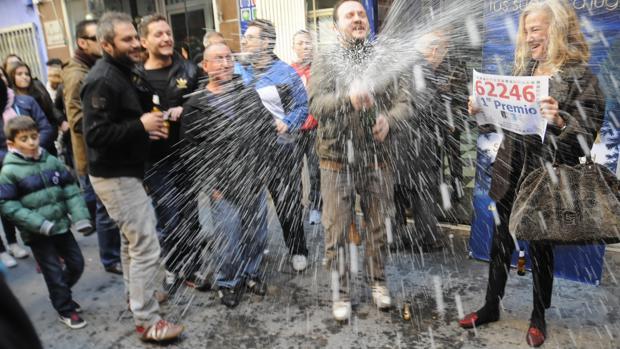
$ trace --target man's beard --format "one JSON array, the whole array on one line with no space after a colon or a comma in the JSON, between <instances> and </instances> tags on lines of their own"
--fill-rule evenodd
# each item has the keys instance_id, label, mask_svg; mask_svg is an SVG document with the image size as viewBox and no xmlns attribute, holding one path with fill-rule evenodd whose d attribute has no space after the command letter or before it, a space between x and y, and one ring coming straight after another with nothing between
<instances>
[{"instance_id":1,"label":"man's beard","mask_svg":"<svg viewBox=\"0 0 620 349\"><path fill-rule=\"evenodd\" d=\"M250 64L254 63L259 60L259 59L261 56L260 52L246 52L245 51L244 56L246 63Z\"/></svg>"},{"instance_id":2,"label":"man's beard","mask_svg":"<svg viewBox=\"0 0 620 349\"><path fill-rule=\"evenodd\" d=\"M356 38L352 36L348 36L342 33L340 33L340 41L344 46L353 47L357 47L362 46L366 43L368 39L368 35L367 35L363 38Z\"/></svg>"},{"instance_id":3,"label":"man's beard","mask_svg":"<svg viewBox=\"0 0 620 349\"><path fill-rule=\"evenodd\" d=\"M134 65L138 63L138 62L133 61L129 54L131 51L122 52L118 50L114 44L112 44L113 50L112 54L109 55L115 60L121 64L129 67L133 67ZM138 51L139 53L139 48Z\"/></svg>"},{"instance_id":4,"label":"man's beard","mask_svg":"<svg viewBox=\"0 0 620 349\"><path fill-rule=\"evenodd\" d=\"M129 52L124 52L120 53L115 51L113 56L112 57L117 61L123 65L130 67L134 66L137 62L136 62L130 57Z\"/></svg>"}]
</instances>

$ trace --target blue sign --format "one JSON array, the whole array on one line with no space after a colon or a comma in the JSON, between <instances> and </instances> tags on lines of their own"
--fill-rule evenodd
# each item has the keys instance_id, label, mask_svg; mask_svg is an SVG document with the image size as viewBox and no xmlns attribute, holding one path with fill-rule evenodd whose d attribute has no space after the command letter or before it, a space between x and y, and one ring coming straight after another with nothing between
<instances>
[{"instance_id":1,"label":"blue sign","mask_svg":"<svg viewBox=\"0 0 620 349\"><path fill-rule=\"evenodd\" d=\"M256 19L256 0L239 0L239 17L240 23L241 35L245 34L249 23L255 19Z\"/></svg>"}]
</instances>

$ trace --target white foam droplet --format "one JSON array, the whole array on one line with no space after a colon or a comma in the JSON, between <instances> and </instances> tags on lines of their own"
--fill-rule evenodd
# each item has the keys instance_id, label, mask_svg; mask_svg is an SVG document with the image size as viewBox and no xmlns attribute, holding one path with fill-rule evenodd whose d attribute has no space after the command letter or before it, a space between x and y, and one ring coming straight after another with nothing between
<instances>
[{"instance_id":1,"label":"white foam droplet","mask_svg":"<svg viewBox=\"0 0 620 349\"><path fill-rule=\"evenodd\" d=\"M442 183L440 186L440 190L442 199L442 205L444 210L448 210L452 207L450 195L449 187L446 183Z\"/></svg>"}]
</instances>

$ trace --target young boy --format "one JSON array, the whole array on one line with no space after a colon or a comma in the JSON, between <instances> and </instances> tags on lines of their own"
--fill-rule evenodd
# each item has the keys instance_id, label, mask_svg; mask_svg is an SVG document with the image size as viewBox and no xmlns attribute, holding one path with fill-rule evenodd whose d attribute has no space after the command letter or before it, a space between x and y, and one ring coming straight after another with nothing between
<instances>
[{"instance_id":1,"label":"young boy","mask_svg":"<svg viewBox=\"0 0 620 349\"><path fill-rule=\"evenodd\" d=\"M39 133L35 121L27 116L20 116L9 120L6 124L4 130L9 151L4 160L0 175L0 213L13 222L19 229L23 242L29 245L45 279L52 304L60 316L60 320L72 329L83 328L87 324L78 314L81 310L78 304L72 300L71 287L79 280L84 268L84 261L81 251L70 230L71 220L75 223L75 229L81 233L87 233L92 229L89 213L72 176L60 161L39 147ZM59 258L64 260L64 270Z\"/></svg>"}]
</instances>

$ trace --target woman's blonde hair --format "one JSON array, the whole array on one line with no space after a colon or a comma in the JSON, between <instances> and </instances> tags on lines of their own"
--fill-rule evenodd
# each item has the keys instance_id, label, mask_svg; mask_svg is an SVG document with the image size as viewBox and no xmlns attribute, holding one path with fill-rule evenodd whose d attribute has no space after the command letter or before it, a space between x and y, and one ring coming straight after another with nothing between
<instances>
[{"instance_id":1,"label":"woman's blonde hair","mask_svg":"<svg viewBox=\"0 0 620 349\"><path fill-rule=\"evenodd\" d=\"M552 73L558 72L562 66L568 62L574 62L587 63L589 59L590 55L589 47L581 30L577 16L573 8L564 0L545 0L530 2L520 15L515 56L515 73L520 74L524 73L528 66L531 57L531 53L527 41L527 37L525 31L525 19L529 14L543 10L548 14L549 22L547 52L547 57L545 61L540 63L539 67Z\"/></svg>"}]
</instances>

